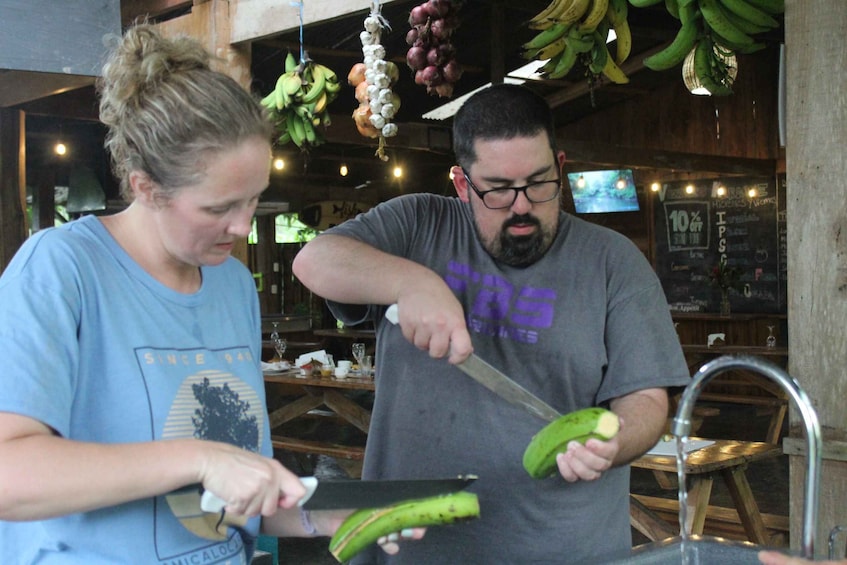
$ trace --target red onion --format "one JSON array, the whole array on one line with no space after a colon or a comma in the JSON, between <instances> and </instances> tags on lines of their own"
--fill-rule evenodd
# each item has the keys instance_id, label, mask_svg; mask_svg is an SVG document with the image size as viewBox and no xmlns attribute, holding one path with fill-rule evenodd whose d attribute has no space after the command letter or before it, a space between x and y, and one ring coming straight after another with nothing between
<instances>
[{"instance_id":1,"label":"red onion","mask_svg":"<svg viewBox=\"0 0 847 565\"><path fill-rule=\"evenodd\" d=\"M412 27L417 26L415 25L425 24L429 16L424 3L411 9L409 19L409 25Z\"/></svg>"},{"instance_id":2,"label":"red onion","mask_svg":"<svg viewBox=\"0 0 847 565\"><path fill-rule=\"evenodd\" d=\"M433 47L428 50L427 55L427 64L437 66L443 62L439 48Z\"/></svg>"},{"instance_id":3,"label":"red onion","mask_svg":"<svg viewBox=\"0 0 847 565\"><path fill-rule=\"evenodd\" d=\"M412 46L407 53L407 65L414 70L420 70L427 66L427 53L425 49L417 46Z\"/></svg>"},{"instance_id":4,"label":"red onion","mask_svg":"<svg viewBox=\"0 0 847 565\"><path fill-rule=\"evenodd\" d=\"M448 27L443 19L437 19L430 22L430 32L433 37L440 39L448 39L452 32L452 28Z\"/></svg>"},{"instance_id":5,"label":"red onion","mask_svg":"<svg viewBox=\"0 0 847 565\"><path fill-rule=\"evenodd\" d=\"M450 4L446 3L441 0L427 0L429 1L422 5L426 7L425 8L430 17L435 18L441 18L445 16L450 9Z\"/></svg>"},{"instance_id":6,"label":"red onion","mask_svg":"<svg viewBox=\"0 0 847 565\"><path fill-rule=\"evenodd\" d=\"M425 85L423 70L417 70L414 77L415 84L420 85Z\"/></svg>"},{"instance_id":7,"label":"red onion","mask_svg":"<svg viewBox=\"0 0 847 565\"><path fill-rule=\"evenodd\" d=\"M431 65L422 70L422 78L425 84L434 86L442 82L442 78L437 66Z\"/></svg>"},{"instance_id":8,"label":"red onion","mask_svg":"<svg viewBox=\"0 0 847 565\"><path fill-rule=\"evenodd\" d=\"M411 28L406 35L406 43L411 46L417 41L419 37L419 31L415 28Z\"/></svg>"},{"instance_id":9,"label":"red onion","mask_svg":"<svg viewBox=\"0 0 847 565\"><path fill-rule=\"evenodd\" d=\"M442 67L442 74L445 81L449 83L455 83L461 78L463 71L462 67L455 59L451 59Z\"/></svg>"}]
</instances>

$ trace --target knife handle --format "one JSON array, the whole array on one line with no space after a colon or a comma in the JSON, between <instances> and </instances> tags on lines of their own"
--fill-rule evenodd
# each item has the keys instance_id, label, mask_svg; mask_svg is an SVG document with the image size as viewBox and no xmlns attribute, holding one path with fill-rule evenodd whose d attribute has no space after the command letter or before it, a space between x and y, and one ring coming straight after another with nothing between
<instances>
[{"instance_id":1,"label":"knife handle","mask_svg":"<svg viewBox=\"0 0 847 565\"><path fill-rule=\"evenodd\" d=\"M389 306L385 313L385 318L396 326L399 322L398 306L396 303Z\"/></svg>"},{"instance_id":2,"label":"knife handle","mask_svg":"<svg viewBox=\"0 0 847 565\"><path fill-rule=\"evenodd\" d=\"M205 490L201 497L201 509L205 512L214 513L218 513L226 507L226 502L209 490ZM305 477L300 477L299 480L306 490L305 494L298 502L298 506L302 507L314 493L318 484L318 479L312 475Z\"/></svg>"}]
</instances>

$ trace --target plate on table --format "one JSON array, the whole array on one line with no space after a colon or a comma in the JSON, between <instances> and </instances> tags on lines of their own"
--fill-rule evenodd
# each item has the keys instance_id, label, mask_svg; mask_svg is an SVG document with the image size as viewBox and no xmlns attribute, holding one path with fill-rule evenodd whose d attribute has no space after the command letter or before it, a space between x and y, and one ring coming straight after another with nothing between
<instances>
[{"instance_id":1,"label":"plate on table","mask_svg":"<svg viewBox=\"0 0 847 565\"><path fill-rule=\"evenodd\" d=\"M282 360L284 361L274 362L269 363L267 362L261 362L261 366L263 374L268 374L279 373L287 371L291 369L291 365L288 361Z\"/></svg>"}]
</instances>

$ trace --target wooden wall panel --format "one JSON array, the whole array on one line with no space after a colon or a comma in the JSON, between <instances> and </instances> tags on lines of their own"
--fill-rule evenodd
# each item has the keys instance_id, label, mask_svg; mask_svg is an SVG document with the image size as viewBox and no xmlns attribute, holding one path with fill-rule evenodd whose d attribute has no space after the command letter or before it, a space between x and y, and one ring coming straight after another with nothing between
<instances>
[{"instance_id":1,"label":"wooden wall panel","mask_svg":"<svg viewBox=\"0 0 847 565\"><path fill-rule=\"evenodd\" d=\"M565 138L595 143L707 155L719 155L737 158L778 159L780 155L778 135L777 106L778 47L774 46L752 55L739 58L739 73L735 86L735 93L728 97L695 96L689 93L683 83L679 68L667 73L678 73L679 79L654 92L646 99L635 99L590 116L560 129Z\"/></svg>"}]
</instances>

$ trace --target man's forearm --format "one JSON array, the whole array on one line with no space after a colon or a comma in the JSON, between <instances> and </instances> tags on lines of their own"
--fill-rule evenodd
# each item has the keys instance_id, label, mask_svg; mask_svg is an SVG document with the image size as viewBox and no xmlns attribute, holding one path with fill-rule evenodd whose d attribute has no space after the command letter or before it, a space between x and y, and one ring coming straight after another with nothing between
<instances>
[{"instance_id":1,"label":"man's forearm","mask_svg":"<svg viewBox=\"0 0 847 565\"><path fill-rule=\"evenodd\" d=\"M665 429L668 415L668 401L665 389L656 388L637 391L628 395L614 399L610 404L611 409L624 421L619 433L618 438L620 449L613 464L617 466L627 464L642 455L656 443Z\"/></svg>"}]
</instances>

